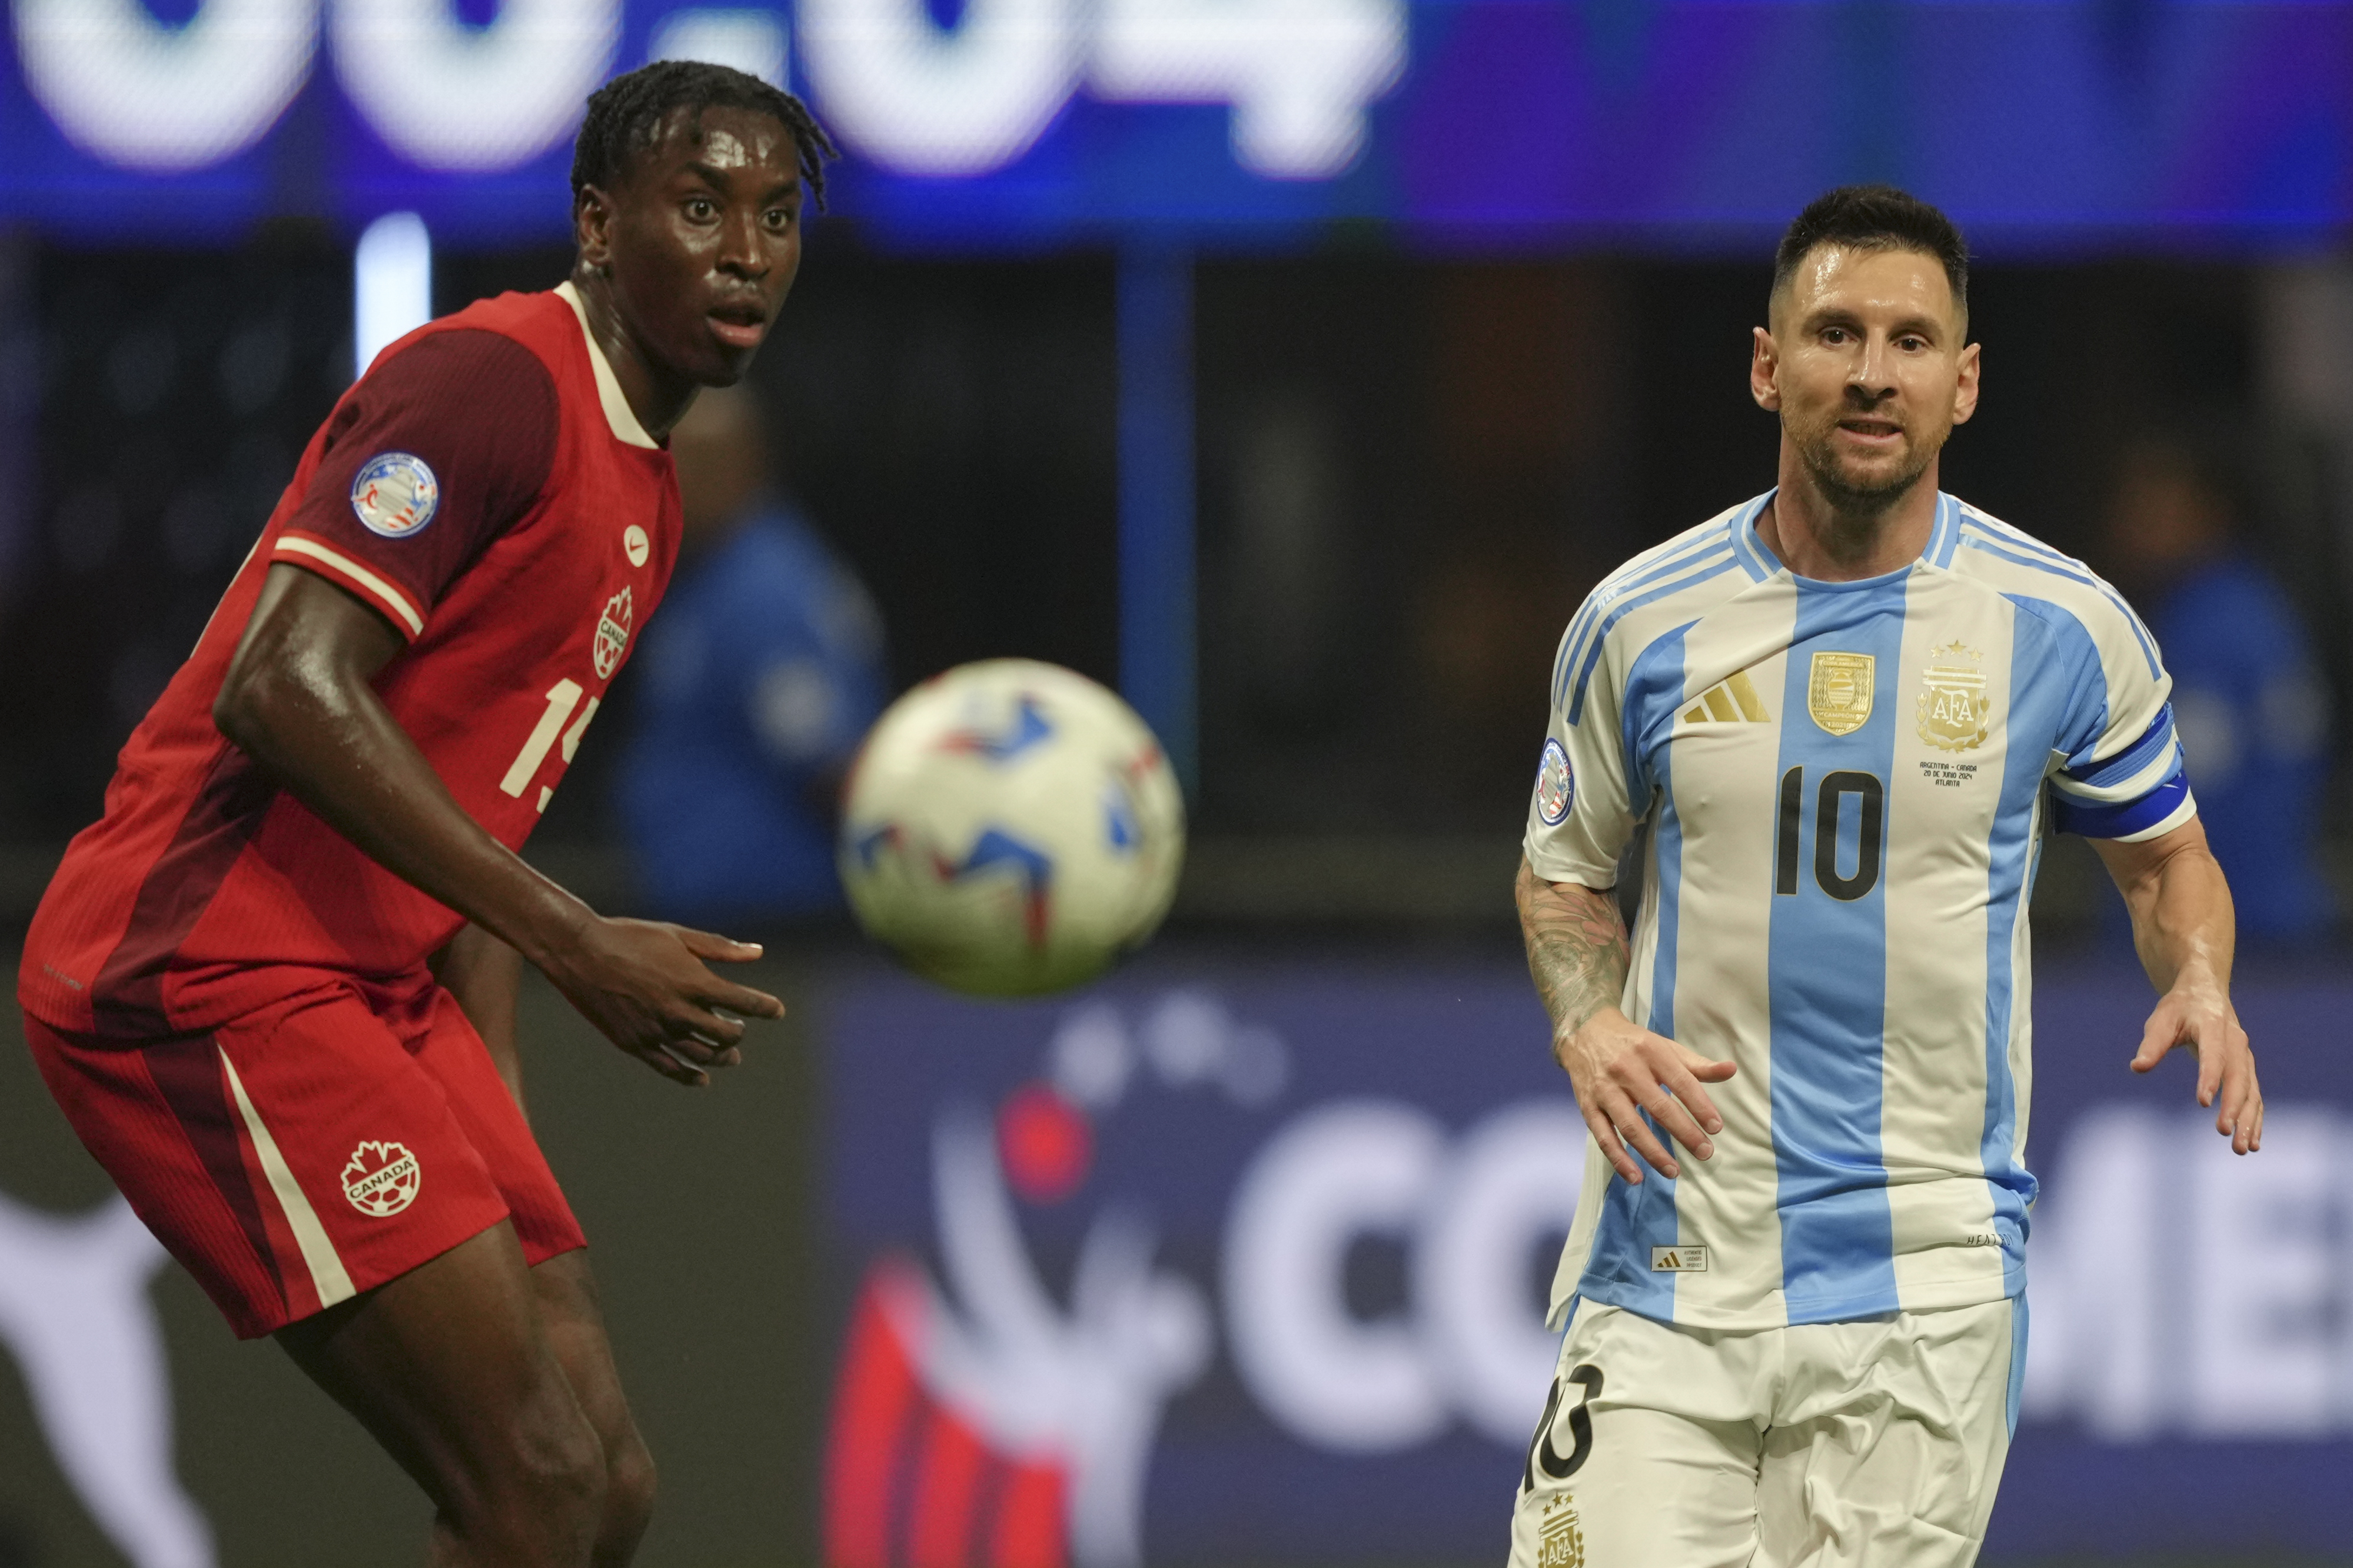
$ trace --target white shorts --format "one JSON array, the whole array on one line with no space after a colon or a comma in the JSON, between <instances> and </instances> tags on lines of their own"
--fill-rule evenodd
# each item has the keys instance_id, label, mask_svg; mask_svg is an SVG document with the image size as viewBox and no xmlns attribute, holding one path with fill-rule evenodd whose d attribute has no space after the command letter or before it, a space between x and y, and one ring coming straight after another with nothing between
<instances>
[{"instance_id":1,"label":"white shorts","mask_svg":"<svg viewBox=\"0 0 2353 1568\"><path fill-rule=\"evenodd\" d=\"M1739 1333L1678 1328L1594 1301L1580 1302L1564 1342L1550 1398L1528 1455L1513 1521L1511 1568L1966 1568L1978 1555L2013 1427L2026 1328L2023 1299L1956 1310Z\"/></svg>"}]
</instances>

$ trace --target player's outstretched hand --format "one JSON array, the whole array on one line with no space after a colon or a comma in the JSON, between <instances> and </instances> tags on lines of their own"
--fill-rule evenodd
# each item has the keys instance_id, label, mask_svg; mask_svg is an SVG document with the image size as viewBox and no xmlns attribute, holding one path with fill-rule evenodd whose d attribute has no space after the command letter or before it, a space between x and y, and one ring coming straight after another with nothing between
<instances>
[{"instance_id":1,"label":"player's outstretched hand","mask_svg":"<svg viewBox=\"0 0 2353 1568\"><path fill-rule=\"evenodd\" d=\"M1680 1173L1676 1160L1640 1113L1643 1112L1699 1160L1712 1157L1711 1135L1722 1132L1724 1123L1702 1085L1725 1081L1735 1075L1735 1063L1711 1060L1672 1040L1635 1025L1615 1008L1603 1008L1573 1033L1556 1040L1555 1056L1569 1076L1581 1111L1599 1145L1619 1174L1630 1184L1640 1184L1644 1174L1628 1148L1669 1179Z\"/></svg>"},{"instance_id":2,"label":"player's outstretched hand","mask_svg":"<svg viewBox=\"0 0 2353 1568\"><path fill-rule=\"evenodd\" d=\"M2174 1048L2186 1048L2198 1059L2197 1102L2217 1108L2216 1131L2232 1139L2233 1151L2242 1156L2261 1148L2263 1107L2249 1038L2225 993L2219 986L2185 976L2162 996L2149 1018L2131 1066L2136 1072L2151 1072Z\"/></svg>"},{"instance_id":3,"label":"player's outstretched hand","mask_svg":"<svg viewBox=\"0 0 2353 1568\"><path fill-rule=\"evenodd\" d=\"M541 963L550 980L585 1016L620 1048L676 1082L698 1087L709 1083L707 1068L736 1066L745 1017L779 1018L784 1005L773 995L723 979L709 969L706 962L742 963L760 957L761 947L669 923L596 917L580 928L566 951Z\"/></svg>"}]
</instances>

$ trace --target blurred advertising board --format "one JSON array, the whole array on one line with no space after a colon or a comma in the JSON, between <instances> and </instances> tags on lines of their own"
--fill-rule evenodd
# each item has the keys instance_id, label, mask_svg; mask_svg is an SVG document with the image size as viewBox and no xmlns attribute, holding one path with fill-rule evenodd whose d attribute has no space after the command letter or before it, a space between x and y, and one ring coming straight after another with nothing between
<instances>
[{"instance_id":1,"label":"blurred advertising board","mask_svg":"<svg viewBox=\"0 0 2353 1568\"><path fill-rule=\"evenodd\" d=\"M1517 966L1395 952L1343 963L1189 952L1175 946L1074 999L1019 1006L963 1003L859 960L762 972L794 1011L754 1062L712 1095L676 1094L609 1050L546 985L524 989L535 1124L592 1237L617 1355L666 1479L646 1568L764 1562L1003 1564L1501 1562L1508 1509L1555 1352L1539 1305L1580 1173L1581 1126L1544 1048L1545 1023ZM2189 1102L2186 1063L2141 1081L2126 1070L2147 995L2137 974L2049 967L2038 985L2031 1352L2023 1407L1987 1561L2262 1561L2266 1552L2341 1555L2335 1501L2353 1459L2353 975L2246 974L2237 1002L2261 1052L2272 1106L2264 1151L2237 1161ZM271 1347L240 1344L113 1198L0 1024L0 1562L167 1568L327 1562L359 1568L412 1563L423 1517L408 1482Z\"/></svg>"},{"instance_id":2,"label":"blurred advertising board","mask_svg":"<svg viewBox=\"0 0 2353 1568\"><path fill-rule=\"evenodd\" d=\"M826 1560L839 1568L933 1563L1012 1564L1502 1559L1510 1502L1557 1346L1542 1323L1544 1289L1576 1201L1585 1138L1525 975L1504 965L1347 966L1269 963L1140 969L1075 1001L985 1006L880 977L830 1005L822 1219L844 1310L822 1481ZM2353 984L2249 985L2239 1004L2263 1050L2273 1105L2264 1152L2238 1161L2189 1100L2186 1065L2140 1082L2126 1069L2148 996L2137 976L2094 972L2047 979L2037 998L2036 1167L2047 1182L2031 1247L2032 1336L2022 1424L1993 1525L1989 1559L2337 1545L2327 1499L2353 1460L2352 1073L2339 1049Z\"/></svg>"},{"instance_id":3,"label":"blurred advertising board","mask_svg":"<svg viewBox=\"0 0 2353 1568\"><path fill-rule=\"evenodd\" d=\"M470 243L548 241L566 233L568 148L585 95L608 76L660 57L719 58L807 93L848 152L836 205L884 243L955 247L1103 243L1140 229L1246 244L1301 242L1338 223L1389 225L1426 245L1753 245L1827 186L1855 178L1894 178L1949 206L1983 243L2095 245L2166 236L2253 247L2327 236L2353 214L2353 11L2342 5L2231 0L1830 5L1797 1L1646 0L1599 8L1558 0L804 0L787 5L671 0L7 0L0 57L0 216L79 239L224 240L272 216L322 216L353 232L382 212L416 209L438 234Z\"/></svg>"},{"instance_id":4,"label":"blurred advertising board","mask_svg":"<svg viewBox=\"0 0 2353 1568\"><path fill-rule=\"evenodd\" d=\"M2236 981L2233 998L2257 1050L2267 1101L2263 1150L2241 1160L2190 1100L2188 1064L2169 1063L2155 1083L2136 1083L2123 1063L2137 1042L2148 991L2135 973L2074 976L2037 985L2032 1166L2043 1184L2029 1247L2030 1356L2021 1421L1989 1548L2041 1553L2252 1552L2269 1546L2329 1556L2345 1549L2330 1507L2353 1465L2353 982L2297 977L2258 967Z\"/></svg>"}]
</instances>

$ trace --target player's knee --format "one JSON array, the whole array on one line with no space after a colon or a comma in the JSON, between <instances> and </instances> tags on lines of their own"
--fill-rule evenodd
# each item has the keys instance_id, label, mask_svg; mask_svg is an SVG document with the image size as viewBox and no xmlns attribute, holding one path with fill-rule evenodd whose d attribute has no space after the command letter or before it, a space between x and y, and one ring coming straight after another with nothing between
<instances>
[{"instance_id":1,"label":"player's knee","mask_svg":"<svg viewBox=\"0 0 2353 1568\"><path fill-rule=\"evenodd\" d=\"M652 1456L633 1425L623 1436L611 1442L607 1450L603 1520L599 1533L600 1550L632 1549L649 1523L657 1491L657 1470Z\"/></svg>"},{"instance_id":2,"label":"player's knee","mask_svg":"<svg viewBox=\"0 0 2353 1568\"><path fill-rule=\"evenodd\" d=\"M603 1447L588 1420L575 1408L565 1415L534 1423L523 1444L522 1465L530 1489L545 1499L550 1507L593 1521L601 1514L607 1485L607 1468Z\"/></svg>"},{"instance_id":3,"label":"player's knee","mask_svg":"<svg viewBox=\"0 0 2353 1568\"><path fill-rule=\"evenodd\" d=\"M577 1405L567 1400L548 1402L525 1415L515 1426L503 1462L480 1498L482 1515L469 1533L512 1543L518 1562L586 1565L601 1522L607 1489L607 1464L603 1445Z\"/></svg>"}]
</instances>

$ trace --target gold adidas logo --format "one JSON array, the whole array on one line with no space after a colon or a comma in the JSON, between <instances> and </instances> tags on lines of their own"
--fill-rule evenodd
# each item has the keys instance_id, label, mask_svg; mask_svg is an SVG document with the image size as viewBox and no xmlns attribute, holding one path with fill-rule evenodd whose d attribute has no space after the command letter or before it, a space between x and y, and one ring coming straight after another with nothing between
<instances>
[{"instance_id":1,"label":"gold adidas logo","mask_svg":"<svg viewBox=\"0 0 2353 1568\"><path fill-rule=\"evenodd\" d=\"M1704 691L1699 700L1682 715L1684 722L1770 722L1769 716L1746 672L1742 670Z\"/></svg>"}]
</instances>

